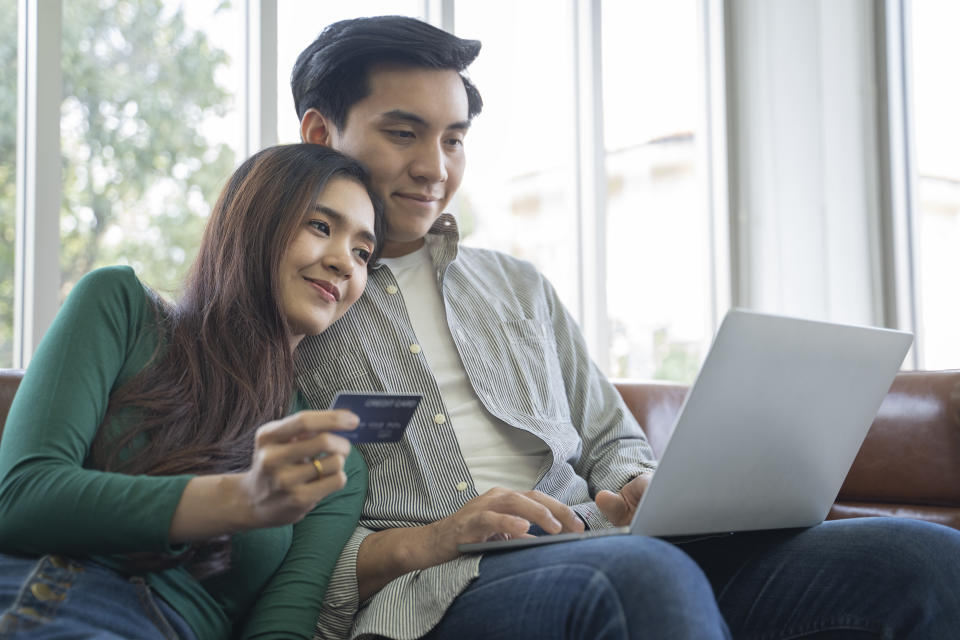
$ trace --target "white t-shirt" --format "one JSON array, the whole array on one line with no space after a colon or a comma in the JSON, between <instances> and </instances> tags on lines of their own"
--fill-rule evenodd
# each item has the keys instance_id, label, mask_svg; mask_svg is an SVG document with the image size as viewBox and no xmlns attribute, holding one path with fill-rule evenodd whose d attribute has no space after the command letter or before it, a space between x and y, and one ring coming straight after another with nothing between
<instances>
[{"instance_id":1,"label":"white t-shirt","mask_svg":"<svg viewBox=\"0 0 960 640\"><path fill-rule=\"evenodd\" d=\"M427 245L415 252L398 258L382 258L381 262L390 269L396 280L423 355L435 376L448 413L445 417L454 430L477 492L481 494L495 486L521 491L533 489L549 454L549 447L537 437L519 428L513 427L496 418L485 409L470 383L447 325L445 309Z\"/></svg>"}]
</instances>

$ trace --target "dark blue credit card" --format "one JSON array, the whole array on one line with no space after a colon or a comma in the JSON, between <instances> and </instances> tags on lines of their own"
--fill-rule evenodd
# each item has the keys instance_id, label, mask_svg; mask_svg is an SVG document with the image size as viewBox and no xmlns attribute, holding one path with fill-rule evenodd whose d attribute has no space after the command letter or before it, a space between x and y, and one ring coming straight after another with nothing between
<instances>
[{"instance_id":1,"label":"dark blue credit card","mask_svg":"<svg viewBox=\"0 0 960 640\"><path fill-rule=\"evenodd\" d=\"M330 409L338 409L349 410L359 417L359 425L354 431L336 432L355 443L395 442L401 439L422 398L420 394L406 394L339 392L330 405Z\"/></svg>"}]
</instances>

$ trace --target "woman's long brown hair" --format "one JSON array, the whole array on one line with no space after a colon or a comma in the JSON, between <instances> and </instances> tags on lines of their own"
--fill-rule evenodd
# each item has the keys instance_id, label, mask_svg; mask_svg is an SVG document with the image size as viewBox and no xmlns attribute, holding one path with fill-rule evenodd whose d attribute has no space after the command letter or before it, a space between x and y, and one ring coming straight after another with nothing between
<instances>
[{"instance_id":1,"label":"woman's long brown hair","mask_svg":"<svg viewBox=\"0 0 960 640\"><path fill-rule=\"evenodd\" d=\"M255 428L288 414L293 396L293 359L290 349L290 333L279 303L278 268L284 253L326 184L339 175L367 184L365 171L354 161L326 147L309 143L268 148L252 156L233 174L212 211L180 303L172 306L153 295L159 327L159 345L149 365L111 394L106 415L91 449L90 466L103 470L146 475L210 474L244 471L250 467ZM200 579L229 569L229 535L194 545L175 557L154 553L131 554L129 572L153 571L184 564ZM383 208L372 193L378 249L384 237Z\"/></svg>"}]
</instances>

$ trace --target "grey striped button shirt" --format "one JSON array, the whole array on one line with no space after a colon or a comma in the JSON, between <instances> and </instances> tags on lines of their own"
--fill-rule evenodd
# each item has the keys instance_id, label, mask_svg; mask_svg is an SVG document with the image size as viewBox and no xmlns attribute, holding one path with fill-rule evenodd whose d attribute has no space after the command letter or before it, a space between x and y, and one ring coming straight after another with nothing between
<instances>
[{"instance_id":1,"label":"grey striped button shirt","mask_svg":"<svg viewBox=\"0 0 960 640\"><path fill-rule=\"evenodd\" d=\"M535 488L570 505L593 528L609 526L590 498L600 489L617 490L637 474L655 468L654 456L644 435L612 385L589 358L580 331L545 278L530 264L497 252L460 246L455 219L446 213L438 219L426 238L445 307L448 325L467 374L483 406L496 417L543 440L552 454L545 459ZM438 622L452 602L478 574L480 556L471 555L396 578L359 609L356 569L357 550L366 535L379 529L425 525L452 514L477 495L434 376L419 349L402 296L388 267L372 269L365 293L341 319L319 336L305 338L298 350L298 384L313 408L325 409L339 390L421 393L424 398L403 440L397 443L358 446L369 467L369 489L360 524L345 547L330 582L317 629L319 638L374 635L400 639L421 637Z\"/></svg>"}]
</instances>

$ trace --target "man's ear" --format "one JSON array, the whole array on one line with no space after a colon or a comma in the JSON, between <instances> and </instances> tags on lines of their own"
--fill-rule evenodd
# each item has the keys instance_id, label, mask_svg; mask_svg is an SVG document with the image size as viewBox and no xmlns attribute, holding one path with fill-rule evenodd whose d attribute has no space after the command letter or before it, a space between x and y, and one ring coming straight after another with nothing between
<instances>
[{"instance_id":1,"label":"man's ear","mask_svg":"<svg viewBox=\"0 0 960 640\"><path fill-rule=\"evenodd\" d=\"M314 108L310 108L304 115L301 121L301 141L328 146L333 146L333 137L335 130L334 126L331 120Z\"/></svg>"}]
</instances>

